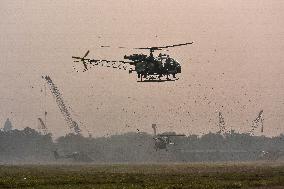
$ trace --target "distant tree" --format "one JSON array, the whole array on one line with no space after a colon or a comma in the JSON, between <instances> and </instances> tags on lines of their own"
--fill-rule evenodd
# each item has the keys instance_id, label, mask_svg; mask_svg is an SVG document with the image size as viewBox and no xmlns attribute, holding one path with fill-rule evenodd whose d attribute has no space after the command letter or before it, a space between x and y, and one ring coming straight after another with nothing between
<instances>
[{"instance_id":1,"label":"distant tree","mask_svg":"<svg viewBox=\"0 0 284 189\"><path fill-rule=\"evenodd\" d=\"M215 133L211 133L211 132L210 133L203 135L200 139L200 143L202 148L203 146L203 149L223 149L224 147L224 138L221 134Z\"/></svg>"},{"instance_id":2,"label":"distant tree","mask_svg":"<svg viewBox=\"0 0 284 189\"><path fill-rule=\"evenodd\" d=\"M54 145L50 134L48 135L42 135L33 129L28 127L23 130L12 130L9 132L0 132L0 150L1 148L0 160L11 161L28 161L35 160L42 161L51 160L52 150Z\"/></svg>"},{"instance_id":3,"label":"distant tree","mask_svg":"<svg viewBox=\"0 0 284 189\"><path fill-rule=\"evenodd\" d=\"M79 134L70 134L60 137L54 142L52 139L51 134L43 135L35 130L28 127L22 130L13 129L8 132L0 131L0 162L21 161L25 162L44 161L54 161L53 152L56 148L61 155L69 154L73 152L80 152L85 153L97 162L109 163L130 162L169 162L212 161L249 161L257 159L258 152L272 150L284 151L284 134L276 137L256 136L252 136L248 133L238 133L234 131L223 135L216 133L209 133L202 136L194 135L190 135L187 137L173 137L172 141L174 145L169 145L168 151L162 150L155 151L154 144L153 135L141 132L138 133L134 132L126 133L119 135L113 135L109 137L100 137L96 138L90 137L85 137Z\"/></svg>"}]
</instances>

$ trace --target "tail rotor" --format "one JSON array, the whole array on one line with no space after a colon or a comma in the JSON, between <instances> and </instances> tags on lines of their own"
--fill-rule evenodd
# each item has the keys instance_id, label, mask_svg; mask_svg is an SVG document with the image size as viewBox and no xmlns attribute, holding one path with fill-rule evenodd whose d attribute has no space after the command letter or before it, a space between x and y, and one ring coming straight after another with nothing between
<instances>
[{"instance_id":1,"label":"tail rotor","mask_svg":"<svg viewBox=\"0 0 284 189\"><path fill-rule=\"evenodd\" d=\"M90 59L86 59L86 58L88 55L90 51L88 50L83 57L80 57L72 56L73 59L77 59L73 62L77 62L81 61L83 64L84 68L83 72L87 71L88 70L87 63L90 62Z\"/></svg>"}]
</instances>

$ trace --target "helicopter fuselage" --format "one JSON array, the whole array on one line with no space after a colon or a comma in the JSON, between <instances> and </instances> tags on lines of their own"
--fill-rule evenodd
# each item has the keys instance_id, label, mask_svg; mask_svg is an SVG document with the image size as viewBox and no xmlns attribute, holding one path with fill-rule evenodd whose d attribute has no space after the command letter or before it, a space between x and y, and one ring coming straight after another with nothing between
<instances>
[{"instance_id":1,"label":"helicopter fuselage","mask_svg":"<svg viewBox=\"0 0 284 189\"><path fill-rule=\"evenodd\" d=\"M124 59L125 59L133 61L134 62L130 64L135 66L135 70L131 70L132 73L132 71L136 71L138 75L138 78L140 78L149 76L158 75L160 79L163 76L167 76L167 80L169 75L173 75L174 79L176 74L181 73L181 67L179 63L175 60L167 55L162 55L161 53L158 57L154 57L151 53L150 56L149 56L142 54L135 54L127 56L125 54Z\"/></svg>"},{"instance_id":2,"label":"helicopter fuselage","mask_svg":"<svg viewBox=\"0 0 284 189\"><path fill-rule=\"evenodd\" d=\"M168 137L166 136L157 136L153 138L155 142L155 147L156 151L159 149L166 149L167 151L167 145L171 144L170 143L170 141Z\"/></svg>"}]
</instances>

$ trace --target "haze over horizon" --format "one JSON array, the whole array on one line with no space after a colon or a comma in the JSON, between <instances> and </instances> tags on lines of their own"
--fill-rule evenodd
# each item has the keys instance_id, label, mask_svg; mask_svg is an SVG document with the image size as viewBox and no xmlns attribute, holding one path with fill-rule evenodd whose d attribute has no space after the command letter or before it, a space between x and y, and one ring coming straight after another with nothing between
<instances>
[{"instance_id":1,"label":"haze over horizon","mask_svg":"<svg viewBox=\"0 0 284 189\"><path fill-rule=\"evenodd\" d=\"M158 123L158 132L173 131L186 134L200 134L218 131L218 111L222 112L228 130L233 129L239 132L249 132L253 121L260 110L264 109L264 134L258 128L255 133L273 136L284 133L284 82L284 26L284 1L245 0L207 0L153 1L148 0L140 1L127 0L85 1L66 0L58 1L12 1L4 0L0 2L1 27L0 46L0 81L1 94L0 99L0 124L4 124L7 117L11 119L14 127L20 129L25 127L38 128L37 117L43 117L45 104L43 75L50 75L61 92L65 101L72 109L71 113L76 121L84 123L94 136L104 136L117 133L143 131L152 133L151 123ZM149 52L124 49L101 49L101 45L136 47L161 46L189 42L194 41L193 45L169 49L166 53L180 62L182 66L182 73L177 77L181 78L174 82L152 83L138 83L135 74L109 68L97 67L83 73L74 72L72 56L83 56L87 50L91 50L88 57L121 60L125 54ZM56 136L70 132L61 114L51 93L47 90L46 103L48 129Z\"/></svg>"}]
</instances>

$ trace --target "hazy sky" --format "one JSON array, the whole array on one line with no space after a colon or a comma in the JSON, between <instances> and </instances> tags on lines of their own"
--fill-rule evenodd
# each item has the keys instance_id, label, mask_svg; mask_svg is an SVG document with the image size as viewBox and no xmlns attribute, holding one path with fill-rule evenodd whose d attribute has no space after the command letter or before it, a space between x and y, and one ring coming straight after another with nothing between
<instances>
[{"instance_id":1,"label":"hazy sky","mask_svg":"<svg viewBox=\"0 0 284 189\"><path fill-rule=\"evenodd\" d=\"M1 0L0 5L0 26L1 30L0 41L0 87L1 91L0 102L0 123L4 123L7 117L10 117L15 128L31 127L38 128L37 117L43 117L44 107L44 100L42 75L50 75L62 93L67 104L73 108L71 112L75 120L79 120L96 136L134 131L152 132L151 123L158 123L158 132L173 131L186 134L214 132L218 131L218 111L223 113L227 128L243 132L250 131L252 123L260 110L264 109L264 135L277 135L284 132L284 62L284 1L280 0L269 1L265 0L181 0L177 1L129 0L73 1L69 0L53 1L17 1ZM116 59L122 59L125 54L141 53L133 50L117 49L100 49L101 45L136 47L158 46L195 41L193 45L175 48L167 52L182 64L182 73L179 80L175 82L153 83L137 83L135 74L130 75L126 72L107 68L98 67L84 73L78 73L73 70L73 62L71 56L81 56L89 49L89 57ZM56 135L67 133L69 130L49 90L46 99L48 129ZM256 134L260 134L258 129Z\"/></svg>"}]
</instances>

